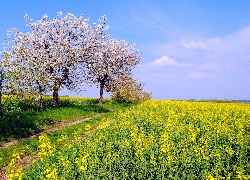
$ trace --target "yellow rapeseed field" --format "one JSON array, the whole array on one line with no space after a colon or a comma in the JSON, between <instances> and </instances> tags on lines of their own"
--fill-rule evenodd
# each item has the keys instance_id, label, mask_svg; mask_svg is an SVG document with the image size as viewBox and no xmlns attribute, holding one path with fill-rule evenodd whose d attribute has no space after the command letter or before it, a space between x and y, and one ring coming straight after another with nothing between
<instances>
[{"instance_id":1,"label":"yellow rapeseed field","mask_svg":"<svg viewBox=\"0 0 250 180\"><path fill-rule=\"evenodd\" d=\"M238 103L193 102L184 101L151 100L142 103L124 112L119 112L115 116L105 119L94 131L94 127L87 127L87 133L92 133L92 135L84 140L75 133L75 138L70 140L63 136L59 141L65 141L64 146L59 148L54 147L46 136L40 137L41 144L38 158L32 167L21 172L19 167L11 165L18 170L9 171L8 178L16 177L12 173L20 173L24 179L250 179L250 105Z\"/></svg>"}]
</instances>

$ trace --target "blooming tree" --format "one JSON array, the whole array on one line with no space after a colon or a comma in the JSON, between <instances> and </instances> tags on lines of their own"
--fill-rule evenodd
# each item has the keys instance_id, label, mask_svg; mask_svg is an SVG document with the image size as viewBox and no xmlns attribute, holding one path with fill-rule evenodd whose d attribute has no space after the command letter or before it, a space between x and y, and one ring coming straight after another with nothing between
<instances>
[{"instance_id":1,"label":"blooming tree","mask_svg":"<svg viewBox=\"0 0 250 180\"><path fill-rule=\"evenodd\" d=\"M86 66L91 60L92 54L97 51L98 45L101 39L105 39L105 31L109 28L105 23L106 19L105 15L99 19L98 23L94 23L93 27L88 24L89 19L83 19L83 14L78 18L70 13L66 14L64 18L62 12L59 12L56 17L51 20L49 20L47 15L45 15L39 20L33 23L27 14L25 18L28 22L27 26L31 29L31 32L23 33L14 28L9 31L9 35L13 35L15 37L10 41L6 41L4 64L6 68L6 73L9 78L8 83L11 88L19 91L20 92L38 92L41 96L43 92L53 91L53 107L58 107L58 93L61 88L65 87L70 90L78 92L87 79L85 76L87 70Z\"/></svg>"},{"instance_id":2,"label":"blooming tree","mask_svg":"<svg viewBox=\"0 0 250 180\"><path fill-rule=\"evenodd\" d=\"M37 53L35 48L28 46L25 42L30 40L32 34L23 34L19 32L19 38L22 38L22 41L15 41L16 44L12 47L11 51L4 53L4 58L2 62L4 71L6 77L4 80L5 84L5 88L10 89L12 93L20 95L25 95L23 94L30 95L39 96L40 103L39 110L42 110L44 107L43 98L43 94L51 90L52 87L50 82L51 80L46 72L46 68L43 64L43 61L36 56Z\"/></svg>"},{"instance_id":3,"label":"blooming tree","mask_svg":"<svg viewBox=\"0 0 250 180\"><path fill-rule=\"evenodd\" d=\"M4 83L5 76L4 78L4 73L3 69L0 69L0 117L3 117L2 100L2 94L4 87L4 85L5 81Z\"/></svg>"},{"instance_id":4,"label":"blooming tree","mask_svg":"<svg viewBox=\"0 0 250 180\"><path fill-rule=\"evenodd\" d=\"M135 44L130 45L124 40L120 40L108 38L98 44L98 50L93 55L92 61L88 63L88 80L90 80L90 83L98 84L100 87L100 93L99 104L102 104L103 94L104 89L108 92L112 91L113 87L115 87L116 79L122 76L127 76L131 75L133 69L138 65L140 60L143 59L139 55L138 50L135 50Z\"/></svg>"}]
</instances>

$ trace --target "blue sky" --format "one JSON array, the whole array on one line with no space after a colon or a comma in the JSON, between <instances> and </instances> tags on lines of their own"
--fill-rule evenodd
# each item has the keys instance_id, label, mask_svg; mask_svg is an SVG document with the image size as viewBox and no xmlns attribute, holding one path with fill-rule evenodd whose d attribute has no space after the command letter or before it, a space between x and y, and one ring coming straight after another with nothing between
<instances>
[{"instance_id":1,"label":"blue sky","mask_svg":"<svg viewBox=\"0 0 250 180\"><path fill-rule=\"evenodd\" d=\"M51 0L29 0L21 1L7 0L1 1L0 12L0 42L6 38L6 30L10 28L15 27L23 31L26 30L26 23L23 17L26 13L35 20L40 19L46 13L51 19L61 10L65 14L69 12L77 16L85 13L85 17L90 17L90 22L95 22L101 15L106 15L108 19L108 24L110 28L108 32L111 36L121 39L126 39L130 44L135 43L142 54L143 59L140 66L134 72L135 76L146 84L145 89L153 92L153 99L250 99L250 13L249 9L250 5L250 1L246 0L174 0L128 0L124 1L112 0ZM88 89L80 94L83 97L98 97L98 88L86 88ZM60 95L67 94L67 91L61 90ZM71 96L79 96L71 92Z\"/></svg>"}]
</instances>

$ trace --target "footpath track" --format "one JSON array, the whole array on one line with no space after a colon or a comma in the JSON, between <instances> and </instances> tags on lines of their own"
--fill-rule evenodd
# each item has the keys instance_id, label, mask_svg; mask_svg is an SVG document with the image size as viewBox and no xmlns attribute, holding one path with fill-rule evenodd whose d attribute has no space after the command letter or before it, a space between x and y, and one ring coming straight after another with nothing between
<instances>
[{"instance_id":1,"label":"footpath track","mask_svg":"<svg viewBox=\"0 0 250 180\"><path fill-rule=\"evenodd\" d=\"M26 138L21 138L17 140L15 140L2 144L0 148L7 148L11 146L20 142L27 141L27 140L35 138L41 135L41 134L45 134L57 131L62 129L66 127L68 127L79 124L86 121L90 120L94 118L96 118L102 115L107 114L105 113L99 113L89 117L85 118L71 122L67 123L61 123L52 128L41 132L33 135ZM0 180L8 180L6 176L5 175L4 170L6 167L0 169ZM23 156L21 161L23 162L20 164L25 164L31 160L33 158L31 157L27 156ZM91 134L89 134L85 136L89 136Z\"/></svg>"}]
</instances>

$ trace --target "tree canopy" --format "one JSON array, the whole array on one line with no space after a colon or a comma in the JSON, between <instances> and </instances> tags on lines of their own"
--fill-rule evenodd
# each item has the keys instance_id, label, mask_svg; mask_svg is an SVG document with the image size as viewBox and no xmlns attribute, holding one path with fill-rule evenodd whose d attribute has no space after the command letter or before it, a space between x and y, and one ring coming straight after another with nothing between
<instances>
[{"instance_id":1,"label":"tree canopy","mask_svg":"<svg viewBox=\"0 0 250 180\"><path fill-rule=\"evenodd\" d=\"M139 63L142 58L139 56L139 52L135 49L135 45L130 45L124 40L113 39L106 33L109 27L106 23L106 16L102 16L97 23L89 24L89 18L85 20L82 14L79 18L68 12L64 17L62 12L58 12L56 16L51 21L46 14L38 21L33 22L28 15L23 16L26 20L29 31L23 32L15 28L8 29L8 38L4 43L4 50L2 64L2 68L6 77L6 85L12 92L17 93L35 95L40 97L40 109L43 109L43 105L42 96L48 92L53 91L53 107L58 107L58 93L60 89L65 88L71 91L80 92L84 84L97 84L100 88L100 96L99 103L102 103L103 90L112 91L118 78L122 76L132 76L132 71Z\"/></svg>"},{"instance_id":2,"label":"tree canopy","mask_svg":"<svg viewBox=\"0 0 250 180\"><path fill-rule=\"evenodd\" d=\"M108 38L104 42L99 44L98 52L95 53L91 61L88 65L88 78L90 81L90 83L98 84L100 87L100 96L99 103L102 103L103 90L106 90L108 92L112 91L112 87L116 86L116 79L122 76L132 76L132 70L138 65L140 60L142 59L139 54L138 50L135 50L135 44L129 45L125 40L121 40Z\"/></svg>"}]
</instances>

